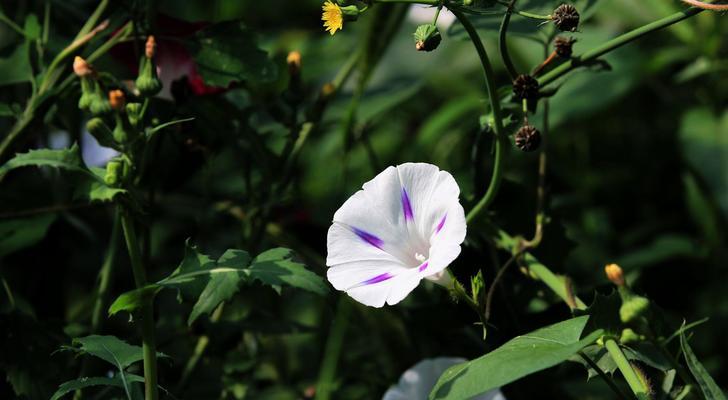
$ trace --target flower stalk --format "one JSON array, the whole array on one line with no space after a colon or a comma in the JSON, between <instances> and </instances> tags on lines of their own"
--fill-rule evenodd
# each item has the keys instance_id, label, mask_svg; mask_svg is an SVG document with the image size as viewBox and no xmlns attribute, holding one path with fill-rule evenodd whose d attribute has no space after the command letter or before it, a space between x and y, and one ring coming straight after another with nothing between
<instances>
[{"instance_id":1,"label":"flower stalk","mask_svg":"<svg viewBox=\"0 0 728 400\"><path fill-rule=\"evenodd\" d=\"M619 346L613 338L608 338L605 342L605 346L610 355L617 365L620 371L638 400L649 400L650 398L648 390L633 368Z\"/></svg>"},{"instance_id":2,"label":"flower stalk","mask_svg":"<svg viewBox=\"0 0 728 400\"><path fill-rule=\"evenodd\" d=\"M141 325L143 348L144 381L145 391L145 400L158 400L157 375L157 358L155 332L153 309L153 298L147 295L143 300L140 319ZM122 209L120 211L122 227L128 251L134 278L137 288L142 288L147 285L146 273L142 261L139 243L137 237L133 219L128 210Z\"/></svg>"}]
</instances>

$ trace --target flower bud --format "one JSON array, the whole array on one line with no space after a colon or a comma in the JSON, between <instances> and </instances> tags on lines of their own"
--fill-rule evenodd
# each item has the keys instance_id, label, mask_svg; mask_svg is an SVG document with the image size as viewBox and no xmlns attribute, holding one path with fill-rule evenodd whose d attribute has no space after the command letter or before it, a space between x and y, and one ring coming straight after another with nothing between
<instances>
[{"instance_id":1,"label":"flower bud","mask_svg":"<svg viewBox=\"0 0 728 400\"><path fill-rule=\"evenodd\" d=\"M155 37L151 35L147 38L145 45L145 58L150 59L154 58L156 51L156 44Z\"/></svg>"},{"instance_id":2,"label":"flower bud","mask_svg":"<svg viewBox=\"0 0 728 400\"><path fill-rule=\"evenodd\" d=\"M162 89L162 84L157 75L156 66L154 60L145 56L140 61L139 74L135 82L136 87L143 96L148 97L154 96L156 94Z\"/></svg>"},{"instance_id":3,"label":"flower bud","mask_svg":"<svg viewBox=\"0 0 728 400\"><path fill-rule=\"evenodd\" d=\"M559 30L573 32L577 30L579 24L580 16L574 5L562 4L555 10L551 16L552 21L553 20L554 24Z\"/></svg>"},{"instance_id":4,"label":"flower bud","mask_svg":"<svg viewBox=\"0 0 728 400\"><path fill-rule=\"evenodd\" d=\"M525 152L530 152L536 150L539 146L541 142L541 136L540 131L531 125L524 125L516 132L515 137L515 143L517 147L521 150Z\"/></svg>"},{"instance_id":5,"label":"flower bud","mask_svg":"<svg viewBox=\"0 0 728 400\"><path fill-rule=\"evenodd\" d=\"M102 146L113 147L114 140L113 135L111 130L106 124L103 119L98 117L94 117L89 120L86 125L87 130L91 133Z\"/></svg>"},{"instance_id":6,"label":"flower bud","mask_svg":"<svg viewBox=\"0 0 728 400\"><path fill-rule=\"evenodd\" d=\"M631 328L626 328L622 330L621 335L619 341L623 344L627 344L644 340L644 336L637 333Z\"/></svg>"},{"instance_id":7,"label":"flower bud","mask_svg":"<svg viewBox=\"0 0 728 400\"><path fill-rule=\"evenodd\" d=\"M104 182L109 186L116 186L121 180L123 173L123 168L122 161L117 159L112 159L107 163L106 168L106 172L104 178Z\"/></svg>"},{"instance_id":8,"label":"flower bud","mask_svg":"<svg viewBox=\"0 0 728 400\"><path fill-rule=\"evenodd\" d=\"M288 54L286 59L288 67L289 73L292 76L299 76L301 71L301 64L302 66L301 55L299 51L293 51Z\"/></svg>"},{"instance_id":9,"label":"flower bud","mask_svg":"<svg viewBox=\"0 0 728 400\"><path fill-rule=\"evenodd\" d=\"M73 64L73 70L75 74L79 77L86 77L92 75L94 71L92 67L80 56L75 56Z\"/></svg>"},{"instance_id":10,"label":"flower bud","mask_svg":"<svg viewBox=\"0 0 728 400\"><path fill-rule=\"evenodd\" d=\"M526 74L522 74L517 76L515 80L512 82L513 88L513 93L516 98L520 100L526 99L528 100L537 99L539 92L539 84L537 80L533 77Z\"/></svg>"},{"instance_id":11,"label":"flower bud","mask_svg":"<svg viewBox=\"0 0 728 400\"><path fill-rule=\"evenodd\" d=\"M477 304L485 304L486 293L484 280L482 275L482 271L478 271L478 272L475 276L471 277L471 290L473 299L475 300Z\"/></svg>"},{"instance_id":12,"label":"flower bud","mask_svg":"<svg viewBox=\"0 0 728 400\"><path fill-rule=\"evenodd\" d=\"M349 21L356 21L361 13L361 12L357 6L352 4L353 5L342 5L340 8L342 15L344 20Z\"/></svg>"},{"instance_id":13,"label":"flower bud","mask_svg":"<svg viewBox=\"0 0 728 400\"><path fill-rule=\"evenodd\" d=\"M559 57L567 59L572 57L572 49L573 45L576 41L576 39L564 37L565 36L558 36L554 41L554 50Z\"/></svg>"},{"instance_id":14,"label":"flower bud","mask_svg":"<svg viewBox=\"0 0 728 400\"><path fill-rule=\"evenodd\" d=\"M95 116L106 114L111 111L111 107L109 103L107 94L103 92L102 88L98 82L94 80L92 84L93 86L93 91L90 99L88 108L91 114Z\"/></svg>"},{"instance_id":15,"label":"flower bud","mask_svg":"<svg viewBox=\"0 0 728 400\"><path fill-rule=\"evenodd\" d=\"M141 119L142 104L138 103L128 103L126 106L126 111L129 121L133 127L137 128Z\"/></svg>"},{"instance_id":16,"label":"flower bud","mask_svg":"<svg viewBox=\"0 0 728 400\"><path fill-rule=\"evenodd\" d=\"M125 105L125 96L123 90L112 90L108 93L109 103L113 110L120 111L124 109Z\"/></svg>"},{"instance_id":17,"label":"flower bud","mask_svg":"<svg viewBox=\"0 0 728 400\"><path fill-rule=\"evenodd\" d=\"M80 77L81 89L81 96L79 99L78 106L80 110L89 111L90 107L94 94L94 83L91 78L87 77Z\"/></svg>"},{"instance_id":18,"label":"flower bud","mask_svg":"<svg viewBox=\"0 0 728 400\"><path fill-rule=\"evenodd\" d=\"M633 295L623 299L623 303L619 310L620 318L623 323L629 323L636 322L641 317L645 316L649 309L650 302L647 298L637 295Z\"/></svg>"},{"instance_id":19,"label":"flower bud","mask_svg":"<svg viewBox=\"0 0 728 400\"><path fill-rule=\"evenodd\" d=\"M414 34L415 46L417 51L427 51L427 52L435 50L439 45L441 41L441 35L436 25L432 24L425 24L417 27L417 28Z\"/></svg>"},{"instance_id":20,"label":"flower bud","mask_svg":"<svg viewBox=\"0 0 728 400\"><path fill-rule=\"evenodd\" d=\"M616 264L610 264L605 267L605 272L608 279L614 284L619 287L625 286L625 279L623 274L623 270Z\"/></svg>"},{"instance_id":21,"label":"flower bud","mask_svg":"<svg viewBox=\"0 0 728 400\"><path fill-rule=\"evenodd\" d=\"M125 114L120 113L116 113L115 117L116 121L114 129L112 133L113 138L115 142L121 145L124 145L132 141L136 136L135 132Z\"/></svg>"}]
</instances>

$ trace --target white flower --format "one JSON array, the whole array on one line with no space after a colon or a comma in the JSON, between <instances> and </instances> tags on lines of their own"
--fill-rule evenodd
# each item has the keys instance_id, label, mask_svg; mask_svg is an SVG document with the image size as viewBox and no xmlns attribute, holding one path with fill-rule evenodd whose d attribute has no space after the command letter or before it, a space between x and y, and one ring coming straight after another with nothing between
<instances>
[{"instance_id":1,"label":"white flower","mask_svg":"<svg viewBox=\"0 0 728 400\"><path fill-rule=\"evenodd\" d=\"M389 167L367 183L344 203L334 215L333 223L328 232L327 251L328 279L337 290L345 291L354 299L368 306L381 307L386 303L392 305L401 301L417 286L423 277L447 286L450 278L445 268L461 253L460 245L466 236L466 223L463 209L458 200L459 188L452 175L434 165L422 163L407 163L394 167Z\"/></svg>"},{"instance_id":2,"label":"white flower","mask_svg":"<svg viewBox=\"0 0 728 400\"><path fill-rule=\"evenodd\" d=\"M443 372L449 367L468 361L462 358L446 357L438 357L440 358L425 359L403 373L397 385L390 388L384 395L382 400L426 400L430 392ZM499 389L494 389L471 398L471 400L507 400Z\"/></svg>"}]
</instances>

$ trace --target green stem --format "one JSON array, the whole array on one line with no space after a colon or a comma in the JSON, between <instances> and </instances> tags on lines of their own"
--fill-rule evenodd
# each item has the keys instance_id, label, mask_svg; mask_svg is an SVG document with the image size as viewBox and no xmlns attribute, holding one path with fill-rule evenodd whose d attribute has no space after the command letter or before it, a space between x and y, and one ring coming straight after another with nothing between
<instances>
[{"instance_id":1,"label":"green stem","mask_svg":"<svg viewBox=\"0 0 728 400\"><path fill-rule=\"evenodd\" d=\"M667 27L698 14L704 10L694 7L692 7L638 28L617 37L597 47L586 52L580 56L572 58L571 60L560 65L538 79L540 87L542 87L554 81L574 69L598 58L611 51L640 38L645 35L650 33Z\"/></svg>"},{"instance_id":2,"label":"green stem","mask_svg":"<svg viewBox=\"0 0 728 400\"><path fill-rule=\"evenodd\" d=\"M74 40L74 41L79 39L91 31L96 25L99 19L105 10L108 6L110 0L101 0L101 1L90 17L87 20L78 33Z\"/></svg>"},{"instance_id":3,"label":"green stem","mask_svg":"<svg viewBox=\"0 0 728 400\"><path fill-rule=\"evenodd\" d=\"M582 351L577 352L581 358L593 369L594 369L603 380L618 397L622 399L629 399L615 383L613 379L608 375L588 356Z\"/></svg>"},{"instance_id":4,"label":"green stem","mask_svg":"<svg viewBox=\"0 0 728 400\"><path fill-rule=\"evenodd\" d=\"M153 298L147 295L143 300L141 311L141 324L143 347L143 358L145 389L145 400L158 400L157 375L157 358L154 326L153 305ZM127 210L120 210L122 226L134 277L137 288L142 288L147 285L146 274L142 262L139 244L136 233L133 219Z\"/></svg>"},{"instance_id":5,"label":"green stem","mask_svg":"<svg viewBox=\"0 0 728 400\"><path fill-rule=\"evenodd\" d=\"M498 191L502 177L503 171L503 153L506 141L502 121L500 103L494 78L494 72L486 51L484 46L475 28L466 16L458 10L451 10L467 32L476 49L481 62L486 83L487 91L493 114L494 123L493 124L496 138L495 143L494 168L490 183L485 194L467 215L466 221L470 222L482 213L494 199Z\"/></svg>"},{"instance_id":6,"label":"green stem","mask_svg":"<svg viewBox=\"0 0 728 400\"><path fill-rule=\"evenodd\" d=\"M2 22L8 25L11 29L15 30L18 34L24 37L26 37L26 35L24 29L10 19L0 10L0 22Z\"/></svg>"},{"instance_id":7,"label":"green stem","mask_svg":"<svg viewBox=\"0 0 728 400\"><path fill-rule=\"evenodd\" d=\"M571 308L583 310L587 307L583 301L571 292L567 285L568 283L564 277L556 275L548 268L537 260L535 257L528 253L526 253L523 258L530 272L545 284Z\"/></svg>"},{"instance_id":8,"label":"green stem","mask_svg":"<svg viewBox=\"0 0 728 400\"><path fill-rule=\"evenodd\" d=\"M511 0L503 17L499 31L499 49L503 63L511 78L511 79L515 79L518 74L509 54L507 44L507 32L514 6L517 0Z\"/></svg>"},{"instance_id":9,"label":"green stem","mask_svg":"<svg viewBox=\"0 0 728 400\"><path fill-rule=\"evenodd\" d=\"M91 322L91 333L98 333L100 330L102 318L104 316L106 299L118 247L118 242L120 227L120 219L117 212L114 218L109 246L103 263L99 273L99 282L98 291Z\"/></svg>"},{"instance_id":10,"label":"green stem","mask_svg":"<svg viewBox=\"0 0 728 400\"><path fill-rule=\"evenodd\" d=\"M337 366L349 321L349 316L353 307L346 296L341 296L337 308L336 314L329 333L324 352L324 356L319 373L318 381L316 387L316 393L315 400L328 400L333 392Z\"/></svg>"},{"instance_id":11,"label":"green stem","mask_svg":"<svg viewBox=\"0 0 728 400\"><path fill-rule=\"evenodd\" d=\"M639 400L649 400L649 396L647 388L634 370L619 346L614 339L610 338L605 341L605 346L610 355L615 362L620 371L627 382L630 388Z\"/></svg>"}]
</instances>

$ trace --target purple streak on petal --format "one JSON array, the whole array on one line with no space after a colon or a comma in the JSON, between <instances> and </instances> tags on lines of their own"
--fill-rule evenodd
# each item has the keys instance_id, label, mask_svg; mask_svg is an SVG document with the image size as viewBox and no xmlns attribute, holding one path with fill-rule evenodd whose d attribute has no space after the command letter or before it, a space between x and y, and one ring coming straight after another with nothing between
<instances>
[{"instance_id":1,"label":"purple streak on petal","mask_svg":"<svg viewBox=\"0 0 728 400\"><path fill-rule=\"evenodd\" d=\"M383 244L384 244L383 240L372 234L354 227L352 227L354 233L358 236L363 240L371 245L380 249L382 249Z\"/></svg>"},{"instance_id":2,"label":"purple streak on petal","mask_svg":"<svg viewBox=\"0 0 728 400\"><path fill-rule=\"evenodd\" d=\"M410 200L406 191L403 187L402 189L401 198L404 216L406 221L409 220L413 220L413 214L412 207L410 201Z\"/></svg>"},{"instance_id":3,"label":"purple streak on petal","mask_svg":"<svg viewBox=\"0 0 728 400\"><path fill-rule=\"evenodd\" d=\"M447 214L445 214L440 221L436 229L436 234L440 232L444 225L446 221Z\"/></svg>"},{"instance_id":4,"label":"purple streak on petal","mask_svg":"<svg viewBox=\"0 0 728 400\"><path fill-rule=\"evenodd\" d=\"M428 262L423 263L420 267L419 265L418 271L421 272L425 270L428 266Z\"/></svg>"},{"instance_id":5,"label":"purple streak on petal","mask_svg":"<svg viewBox=\"0 0 728 400\"><path fill-rule=\"evenodd\" d=\"M389 273L385 273L376 276L365 281L360 284L365 285L375 284L393 278L394 276Z\"/></svg>"}]
</instances>

